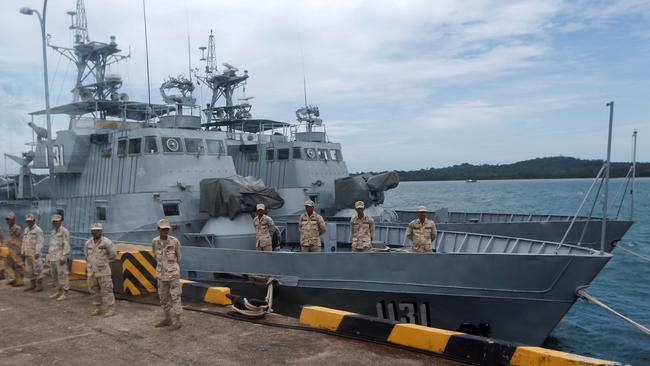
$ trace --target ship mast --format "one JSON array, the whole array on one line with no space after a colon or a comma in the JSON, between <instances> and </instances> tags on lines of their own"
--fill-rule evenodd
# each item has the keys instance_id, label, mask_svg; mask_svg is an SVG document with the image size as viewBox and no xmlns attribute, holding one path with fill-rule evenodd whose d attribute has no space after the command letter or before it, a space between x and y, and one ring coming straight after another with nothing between
<instances>
[{"instance_id":1,"label":"ship mast","mask_svg":"<svg viewBox=\"0 0 650 366\"><path fill-rule=\"evenodd\" d=\"M67 12L71 19L71 25L69 29L73 32L74 44L72 48L52 45L48 43L50 47L74 63L77 68L77 74L75 86L73 90L73 102L100 100L116 100L127 99L126 95L116 93L123 83L119 77L107 77L105 68L109 65L130 57L130 55L120 55L114 35L110 37L110 43L89 41L88 29L84 0L76 0L76 10Z\"/></svg>"}]
</instances>

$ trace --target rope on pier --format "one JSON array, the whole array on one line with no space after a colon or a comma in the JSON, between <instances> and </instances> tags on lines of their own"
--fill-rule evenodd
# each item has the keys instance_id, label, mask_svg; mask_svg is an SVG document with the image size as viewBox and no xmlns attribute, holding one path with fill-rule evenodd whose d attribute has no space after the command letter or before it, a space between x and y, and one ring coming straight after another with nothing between
<instances>
[{"instance_id":1,"label":"rope on pier","mask_svg":"<svg viewBox=\"0 0 650 366\"><path fill-rule=\"evenodd\" d=\"M645 261L650 262L650 257L645 256L635 252L623 246L619 245L617 245L616 248L619 248Z\"/></svg>"},{"instance_id":2,"label":"rope on pier","mask_svg":"<svg viewBox=\"0 0 650 366\"><path fill-rule=\"evenodd\" d=\"M615 310L610 307L592 295L586 292L585 289L580 289L577 291L577 295L588 301L593 303L601 307L619 317L629 323L642 332L650 336L650 329L638 323Z\"/></svg>"}]
</instances>

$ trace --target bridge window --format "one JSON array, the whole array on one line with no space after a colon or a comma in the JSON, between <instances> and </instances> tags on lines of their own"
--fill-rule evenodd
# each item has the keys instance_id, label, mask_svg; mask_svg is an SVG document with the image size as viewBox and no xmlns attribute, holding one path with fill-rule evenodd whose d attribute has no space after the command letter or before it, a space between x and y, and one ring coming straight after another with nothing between
<instances>
[{"instance_id":1,"label":"bridge window","mask_svg":"<svg viewBox=\"0 0 650 366\"><path fill-rule=\"evenodd\" d=\"M208 153L211 154L224 154L225 152L225 148L222 141L220 140L211 140L207 139L206 141Z\"/></svg>"},{"instance_id":2,"label":"bridge window","mask_svg":"<svg viewBox=\"0 0 650 366\"><path fill-rule=\"evenodd\" d=\"M330 151L331 159L336 161L340 161L344 160L342 158L341 151L336 149L331 149Z\"/></svg>"},{"instance_id":3,"label":"bridge window","mask_svg":"<svg viewBox=\"0 0 650 366\"><path fill-rule=\"evenodd\" d=\"M173 153L183 152L182 146L181 145L180 138L174 137L164 137L162 138L163 150L164 152Z\"/></svg>"},{"instance_id":4,"label":"bridge window","mask_svg":"<svg viewBox=\"0 0 650 366\"><path fill-rule=\"evenodd\" d=\"M274 160L275 150L273 149L267 149L266 152L266 160L268 161L272 161Z\"/></svg>"},{"instance_id":5,"label":"bridge window","mask_svg":"<svg viewBox=\"0 0 650 366\"><path fill-rule=\"evenodd\" d=\"M309 160L313 160L317 158L317 154L316 149L312 148L305 148L305 154L307 159Z\"/></svg>"},{"instance_id":6,"label":"bridge window","mask_svg":"<svg viewBox=\"0 0 650 366\"><path fill-rule=\"evenodd\" d=\"M185 138L185 143L186 151L189 153L203 153L204 151L202 140L197 138Z\"/></svg>"},{"instance_id":7,"label":"bridge window","mask_svg":"<svg viewBox=\"0 0 650 366\"><path fill-rule=\"evenodd\" d=\"M293 159L302 159L301 152L301 148L299 147L293 147Z\"/></svg>"},{"instance_id":8,"label":"bridge window","mask_svg":"<svg viewBox=\"0 0 650 366\"><path fill-rule=\"evenodd\" d=\"M278 149L278 155L277 159L280 160L288 160L289 158L289 154L290 150L288 148L286 149Z\"/></svg>"},{"instance_id":9,"label":"bridge window","mask_svg":"<svg viewBox=\"0 0 650 366\"><path fill-rule=\"evenodd\" d=\"M155 136L149 136L145 137L145 153L152 154L158 153L158 151L157 140Z\"/></svg>"},{"instance_id":10,"label":"bridge window","mask_svg":"<svg viewBox=\"0 0 650 366\"><path fill-rule=\"evenodd\" d=\"M142 141L141 138L135 138L129 140L129 149L128 153L131 155L136 154L140 154L141 152Z\"/></svg>"},{"instance_id":11,"label":"bridge window","mask_svg":"<svg viewBox=\"0 0 650 366\"><path fill-rule=\"evenodd\" d=\"M125 157L126 155L127 141L126 139L122 139L118 141L118 151L117 153L118 157Z\"/></svg>"},{"instance_id":12,"label":"bridge window","mask_svg":"<svg viewBox=\"0 0 650 366\"><path fill-rule=\"evenodd\" d=\"M318 149L318 156L319 160L326 160L324 161L330 160L329 155L329 153L327 149Z\"/></svg>"}]
</instances>

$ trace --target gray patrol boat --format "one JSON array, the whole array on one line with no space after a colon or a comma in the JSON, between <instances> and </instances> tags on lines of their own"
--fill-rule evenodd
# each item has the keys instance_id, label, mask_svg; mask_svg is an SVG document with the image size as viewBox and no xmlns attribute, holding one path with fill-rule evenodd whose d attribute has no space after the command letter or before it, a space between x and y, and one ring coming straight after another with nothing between
<instances>
[{"instance_id":1,"label":"gray patrol boat","mask_svg":"<svg viewBox=\"0 0 650 366\"><path fill-rule=\"evenodd\" d=\"M273 307L277 312L294 315L303 304L330 306L359 313L540 345L576 300L575 291L589 285L610 259L611 254L577 246L528 238L440 230L435 243L436 253L414 254L403 251L411 245L404 238L405 226L398 223L379 227L375 239L382 242L376 253L350 253L344 242L345 222L329 221L322 254L294 252L299 233L291 215L297 213L304 200L315 196L326 211L329 204L334 212L336 199L332 196L334 181L348 175L338 144L328 142L324 133L308 129L293 139L272 133L277 128L291 128L285 124L265 129L265 122L240 113L246 109L229 104L221 112L230 117L227 125L209 116L220 115L213 102L204 112L208 117L204 123L191 95L193 83L184 77L169 78L161 87L165 104L134 102L121 92L122 77L107 72L107 65L124 59L113 36L108 43L89 40L82 0L77 1L77 12L71 12L74 45L70 48L51 46L76 65L78 73L71 103L50 108L51 113L69 116L69 126L54 136L33 122L36 145L19 159L22 169L6 199L0 202L0 215L10 210L21 216L29 212L37 212L39 225L48 231L50 213L60 213L72 235L74 248L79 248L92 222L103 222L106 235L117 242L148 243L156 233L156 221L165 216L172 222L172 233L185 244L182 266L184 277L229 285L236 294L262 298L267 286L254 278L276 278L278 285ZM234 215L210 215L210 206L221 202L201 202L201 195L218 196L206 181L241 180L247 189L261 184L248 178L233 178L238 171L244 175L270 175L263 180L284 196L278 217L284 244L279 252L255 252L250 212L244 209ZM227 64L221 74L214 68L210 82L218 87L238 84L237 69ZM51 176L35 181L30 168L51 169ZM257 137L257 163L244 155ZM305 181L273 181L290 177L279 169L282 163L293 178L308 176ZM392 186L380 184L371 201L379 204L382 189ZM306 119L317 117L314 109L303 111ZM47 110L30 113L34 119L47 114ZM318 171L325 164L336 166L336 170ZM289 149L291 158L281 158L281 149ZM262 169L262 160L275 165ZM235 131L233 120L238 120L241 128ZM273 159L268 151L273 143ZM46 156L49 147L53 156Z\"/></svg>"}]
</instances>

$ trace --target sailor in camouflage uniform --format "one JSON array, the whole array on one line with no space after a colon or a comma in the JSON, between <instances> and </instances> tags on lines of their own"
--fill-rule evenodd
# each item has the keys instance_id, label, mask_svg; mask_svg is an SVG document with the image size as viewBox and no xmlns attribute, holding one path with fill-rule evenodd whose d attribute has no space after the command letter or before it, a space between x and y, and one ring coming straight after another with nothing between
<instances>
[{"instance_id":1,"label":"sailor in camouflage uniform","mask_svg":"<svg viewBox=\"0 0 650 366\"><path fill-rule=\"evenodd\" d=\"M53 279L56 283L57 288L57 292L49 297L60 301L66 299L69 290L68 269L68 265L67 261L70 253L69 231L62 225L62 216L58 214L53 214L52 221L53 229L50 236L48 257L49 261L50 269Z\"/></svg>"},{"instance_id":2,"label":"sailor in camouflage uniform","mask_svg":"<svg viewBox=\"0 0 650 366\"><path fill-rule=\"evenodd\" d=\"M5 279L6 259L4 255L0 254L0 280L4 280ZM5 246L4 241L4 234L2 229L0 226L0 247L1 247Z\"/></svg>"},{"instance_id":3,"label":"sailor in camouflage uniform","mask_svg":"<svg viewBox=\"0 0 650 366\"><path fill-rule=\"evenodd\" d=\"M305 203L305 210L306 212L301 215L299 220L300 242L302 252L321 252L321 242L320 237L326 230L325 222L320 214L314 212L314 202L308 199Z\"/></svg>"},{"instance_id":4,"label":"sailor in camouflage uniform","mask_svg":"<svg viewBox=\"0 0 650 366\"><path fill-rule=\"evenodd\" d=\"M101 223L96 223L91 226L91 232L92 238L88 239L84 246L84 253L87 263L87 283L93 304L95 308L90 316L100 316L105 308L104 316L107 317L114 315L114 308L115 300L113 292L113 284L111 274L110 261L116 257L116 252L112 241L103 235L103 227Z\"/></svg>"},{"instance_id":5,"label":"sailor in camouflage uniform","mask_svg":"<svg viewBox=\"0 0 650 366\"><path fill-rule=\"evenodd\" d=\"M409 223L406 235L408 239L412 241L411 251L419 253L429 253L433 251L432 243L435 241L437 234L437 230L434 222L426 217L427 212L427 208L421 205L417 207L417 211L418 217Z\"/></svg>"},{"instance_id":6,"label":"sailor in camouflage uniform","mask_svg":"<svg viewBox=\"0 0 650 366\"><path fill-rule=\"evenodd\" d=\"M257 215L253 220L253 223L256 230L256 249L260 251L272 251L272 239L276 229L275 225L273 221L269 216L265 214L265 205L260 203L256 205Z\"/></svg>"},{"instance_id":7,"label":"sailor in camouflage uniform","mask_svg":"<svg viewBox=\"0 0 650 366\"><path fill-rule=\"evenodd\" d=\"M25 278L30 282L30 286L23 291L29 291L40 292L43 290L42 283L43 279L42 272L43 263L42 254L42 250L44 242L44 237L42 229L37 225L35 223L35 217L32 213L27 214L25 219L27 224L23 234L22 247L22 254L25 259Z\"/></svg>"},{"instance_id":8,"label":"sailor in camouflage uniform","mask_svg":"<svg viewBox=\"0 0 650 366\"><path fill-rule=\"evenodd\" d=\"M372 217L364 213L365 205L363 201L357 201L355 204L355 208L357 212L356 216L352 217L350 223L352 242L352 252L369 252L372 248L372 240L375 228L375 224Z\"/></svg>"},{"instance_id":9,"label":"sailor in camouflage uniform","mask_svg":"<svg viewBox=\"0 0 650 366\"><path fill-rule=\"evenodd\" d=\"M182 313L180 275L181 247L177 238L169 235L170 224L167 219L161 219L158 224L159 234L152 242L152 247L157 263L156 269L158 284L158 292L161 305L164 311L165 318L154 326L156 327L164 327L169 326L168 330L176 330L181 328L181 311Z\"/></svg>"},{"instance_id":10,"label":"sailor in camouflage uniform","mask_svg":"<svg viewBox=\"0 0 650 366\"><path fill-rule=\"evenodd\" d=\"M8 238L6 243L8 248L7 266L13 276L13 280L9 282L10 285L15 286L23 286L24 263L22 257L22 228L15 223L16 215L11 211L6 217L6 221L8 228Z\"/></svg>"}]
</instances>

